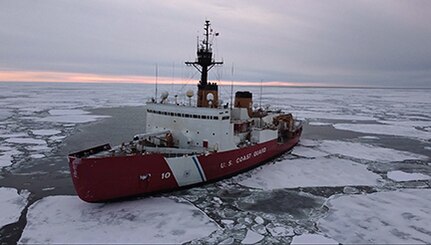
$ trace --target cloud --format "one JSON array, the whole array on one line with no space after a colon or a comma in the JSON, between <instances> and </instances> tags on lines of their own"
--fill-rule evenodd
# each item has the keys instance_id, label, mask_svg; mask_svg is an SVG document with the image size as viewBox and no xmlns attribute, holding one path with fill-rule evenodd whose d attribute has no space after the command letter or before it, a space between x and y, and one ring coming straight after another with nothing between
<instances>
[{"instance_id":1,"label":"cloud","mask_svg":"<svg viewBox=\"0 0 431 245\"><path fill-rule=\"evenodd\" d=\"M430 2L425 0L401 1L342 1L338 0L322 1L260 1L254 0L226 1L196 1L192 0L150 1L131 0L127 1L110 0L98 1L35 1L25 0L21 1L0 1L0 69L53 72L71 72L118 76L154 76L154 65L158 63L161 76L170 77L174 74L188 78L194 75L192 68L183 68L183 61L195 59L196 35L202 34L203 20L210 19L215 30L221 33L214 47L216 58L225 60L225 66L211 75L212 79L221 78L229 81L231 65L235 66L234 79L244 81L278 81L310 83L326 83L342 85L404 86L431 87L431 29Z\"/></svg>"}]
</instances>

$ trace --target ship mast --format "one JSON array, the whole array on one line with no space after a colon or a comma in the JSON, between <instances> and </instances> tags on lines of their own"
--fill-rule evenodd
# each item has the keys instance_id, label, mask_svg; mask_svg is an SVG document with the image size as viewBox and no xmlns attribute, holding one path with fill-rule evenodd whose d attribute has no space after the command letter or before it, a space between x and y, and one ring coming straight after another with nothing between
<instances>
[{"instance_id":1,"label":"ship mast","mask_svg":"<svg viewBox=\"0 0 431 245\"><path fill-rule=\"evenodd\" d=\"M218 36L218 33L214 33L210 26L211 25L209 20L206 19L204 29L204 39L200 44L198 39L197 52L197 59L193 62L185 62L186 65L191 65L195 67L201 74L201 78L198 84L198 96L197 107L209 107L213 108L218 107L218 85L215 83L208 83L208 72L213 66L223 64L223 61L215 61L212 57L212 44L210 41L210 36Z\"/></svg>"}]
</instances>

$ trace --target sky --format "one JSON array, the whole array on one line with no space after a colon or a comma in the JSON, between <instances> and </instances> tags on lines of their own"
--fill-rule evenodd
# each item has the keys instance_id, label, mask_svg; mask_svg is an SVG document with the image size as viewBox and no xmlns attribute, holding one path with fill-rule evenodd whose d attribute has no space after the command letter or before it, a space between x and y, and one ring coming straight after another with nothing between
<instances>
[{"instance_id":1,"label":"sky","mask_svg":"<svg viewBox=\"0 0 431 245\"><path fill-rule=\"evenodd\" d=\"M406 87L431 88L431 0L367 0L355 1L333 0L320 1L296 0L211 0L207 1L185 0L89 0L83 1L61 0L0 0L0 81L116 82L139 83L153 83L157 64L158 70L158 81L167 83L200 80L194 68L184 66L184 61L194 61L196 53L196 37L202 35L204 20L210 20L215 31L220 33L213 45L216 60L224 60L224 66L212 69L210 79L224 83L232 81L245 84L266 84L275 85L373 87Z\"/></svg>"}]
</instances>

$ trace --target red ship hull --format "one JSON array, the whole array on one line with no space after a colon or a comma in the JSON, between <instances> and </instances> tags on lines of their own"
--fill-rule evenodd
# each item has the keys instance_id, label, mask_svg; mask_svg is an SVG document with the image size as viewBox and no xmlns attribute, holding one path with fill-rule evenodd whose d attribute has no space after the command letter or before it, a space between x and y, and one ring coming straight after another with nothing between
<instances>
[{"instance_id":1,"label":"red ship hull","mask_svg":"<svg viewBox=\"0 0 431 245\"><path fill-rule=\"evenodd\" d=\"M75 190L81 199L88 202L97 202L126 197L177 189L183 187L220 179L236 174L257 166L291 149L298 143L301 132L282 144L274 140L238 149L208 154L175 158L166 158L161 154L136 154L128 156L78 158L72 155L69 156L69 164Z\"/></svg>"}]
</instances>

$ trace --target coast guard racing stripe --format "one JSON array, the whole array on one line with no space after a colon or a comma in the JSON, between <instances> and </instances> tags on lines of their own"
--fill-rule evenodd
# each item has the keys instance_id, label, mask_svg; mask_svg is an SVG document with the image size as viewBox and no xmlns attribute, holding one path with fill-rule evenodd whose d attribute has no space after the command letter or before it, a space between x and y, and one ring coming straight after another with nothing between
<instances>
[{"instance_id":1,"label":"coast guard racing stripe","mask_svg":"<svg viewBox=\"0 0 431 245\"><path fill-rule=\"evenodd\" d=\"M179 186L184 186L204 182L206 181L206 177L204 172L198 159L194 156L190 156L186 157L166 158L165 159L169 166Z\"/></svg>"}]
</instances>

